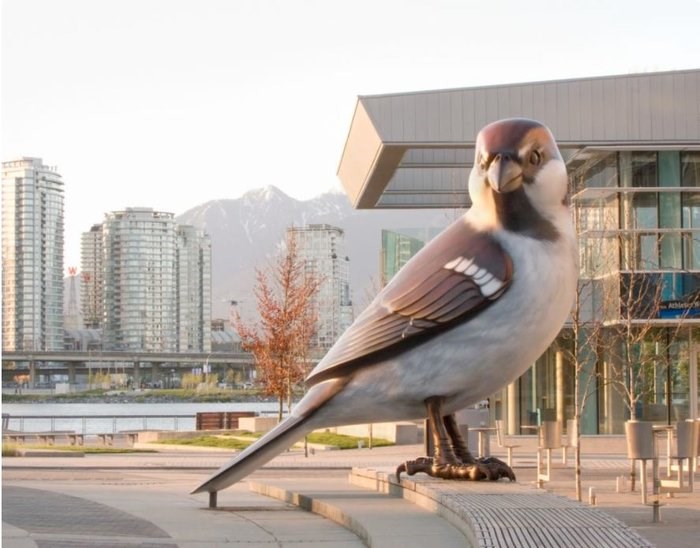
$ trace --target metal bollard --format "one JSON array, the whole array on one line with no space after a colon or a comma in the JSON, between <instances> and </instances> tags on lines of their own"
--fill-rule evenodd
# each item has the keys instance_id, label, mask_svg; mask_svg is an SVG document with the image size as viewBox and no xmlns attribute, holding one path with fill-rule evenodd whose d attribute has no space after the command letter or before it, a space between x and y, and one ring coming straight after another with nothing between
<instances>
[{"instance_id":1,"label":"metal bollard","mask_svg":"<svg viewBox=\"0 0 700 548\"><path fill-rule=\"evenodd\" d=\"M595 488L593 487L589 487L589 504L592 505L596 505L596 501L597 501L596 497Z\"/></svg>"}]
</instances>

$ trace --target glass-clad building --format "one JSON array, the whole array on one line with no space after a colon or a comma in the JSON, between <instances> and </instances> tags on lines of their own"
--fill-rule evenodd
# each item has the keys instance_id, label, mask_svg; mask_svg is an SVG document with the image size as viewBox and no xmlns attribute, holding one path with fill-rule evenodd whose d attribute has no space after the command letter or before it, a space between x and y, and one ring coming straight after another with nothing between
<instances>
[{"instance_id":1,"label":"glass-clad building","mask_svg":"<svg viewBox=\"0 0 700 548\"><path fill-rule=\"evenodd\" d=\"M382 242L381 245L381 277L383 287L408 261L415 254L424 246L427 241L431 239L439 233L439 229L432 227L415 227L392 230L383 229L381 233Z\"/></svg>"},{"instance_id":2,"label":"glass-clad building","mask_svg":"<svg viewBox=\"0 0 700 548\"><path fill-rule=\"evenodd\" d=\"M521 378L491 396L490 414L505 421L508 433L515 434L545 418L566 421L582 408L582 434L621 433L628 418L662 422L699 417L700 293L700 69L359 97L337 174L356 208L468 208L467 181L473 162L475 137L482 126L505 117L526 117L543 121L554 133L570 174L571 212L579 238L581 272L576 306L556 341ZM400 247L386 239L384 255L392 258Z\"/></svg>"},{"instance_id":3,"label":"glass-clad building","mask_svg":"<svg viewBox=\"0 0 700 548\"><path fill-rule=\"evenodd\" d=\"M92 226L90 230L81 234L81 281L80 285L81 299L81 310L85 329L98 329L102 327L104 312L104 274L103 231L101 223Z\"/></svg>"},{"instance_id":4,"label":"glass-clad building","mask_svg":"<svg viewBox=\"0 0 700 548\"><path fill-rule=\"evenodd\" d=\"M83 314L89 327L102 329L103 349L119 351L178 352L211 352L211 246L209 237L203 232L188 225L178 225L172 213L155 211L150 208L129 208L105 214L105 221L82 235Z\"/></svg>"},{"instance_id":5,"label":"glass-clad building","mask_svg":"<svg viewBox=\"0 0 700 548\"><path fill-rule=\"evenodd\" d=\"M25 157L3 163L2 186L2 350L59 350L63 348L63 306L64 184L60 175L54 167L45 166L41 158Z\"/></svg>"},{"instance_id":6,"label":"glass-clad building","mask_svg":"<svg viewBox=\"0 0 700 548\"><path fill-rule=\"evenodd\" d=\"M579 287L581 306L586 312L577 319L582 332L579 337L592 354L591 364L582 364L573 359L565 333L557 343L564 349L562 386L539 387L539 393L549 401L559 401L572 393L573 375L578 364L585 376L597 380L592 395L584 410L584 432L620 433L623 421L631 417L654 421L675 421L697 416L700 295L700 150L658 149L593 151L573 156L568 163L571 182L573 214L579 237L581 272ZM574 413L572 400L560 410L565 419ZM521 401L521 408L535 406L531 395L526 393L526 404ZM556 372L556 356L546 376ZM531 374L526 385L533 386ZM537 366L546 367L546 358ZM537 385L529 393L538 394Z\"/></svg>"},{"instance_id":7,"label":"glass-clad building","mask_svg":"<svg viewBox=\"0 0 700 548\"><path fill-rule=\"evenodd\" d=\"M349 280L350 260L345 251L344 230L327 224L310 224L299 227L290 227L287 231L289 236L295 239L299 256L304 261L305 269L316 276L321 280L316 297L317 322L316 331L313 335L310 342L312 348L323 351L329 349L353 321L352 305Z\"/></svg>"},{"instance_id":8,"label":"glass-clad building","mask_svg":"<svg viewBox=\"0 0 700 548\"><path fill-rule=\"evenodd\" d=\"M182 352L211 352L211 242L209 236L201 230L189 225L177 225L176 254L177 272L176 276L177 296L177 330L178 350Z\"/></svg>"},{"instance_id":9,"label":"glass-clad building","mask_svg":"<svg viewBox=\"0 0 700 548\"><path fill-rule=\"evenodd\" d=\"M124 211L117 211L106 214L103 225L104 309L103 338L104 348L108 350L140 350L152 352L173 352L177 351L176 338L176 265L175 261L176 245L175 223L173 214L155 211L149 208L128 208Z\"/></svg>"}]
</instances>

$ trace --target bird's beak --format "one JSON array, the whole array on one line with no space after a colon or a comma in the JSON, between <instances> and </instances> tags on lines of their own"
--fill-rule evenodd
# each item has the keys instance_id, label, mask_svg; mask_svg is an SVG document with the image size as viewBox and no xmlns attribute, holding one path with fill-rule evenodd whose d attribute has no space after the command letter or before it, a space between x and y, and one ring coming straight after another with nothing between
<instances>
[{"instance_id":1,"label":"bird's beak","mask_svg":"<svg viewBox=\"0 0 700 548\"><path fill-rule=\"evenodd\" d=\"M493 159L487 171L487 178L490 185L495 192L500 193L506 193L514 191L522 185L522 168L509 154L497 154Z\"/></svg>"}]
</instances>

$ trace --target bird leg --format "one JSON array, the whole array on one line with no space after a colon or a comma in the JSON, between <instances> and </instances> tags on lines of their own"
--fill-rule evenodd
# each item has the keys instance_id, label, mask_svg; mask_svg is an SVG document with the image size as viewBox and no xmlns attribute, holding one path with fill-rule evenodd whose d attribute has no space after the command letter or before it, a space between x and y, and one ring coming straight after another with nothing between
<instances>
[{"instance_id":1,"label":"bird leg","mask_svg":"<svg viewBox=\"0 0 700 548\"><path fill-rule=\"evenodd\" d=\"M515 476L510 466L496 457L486 457L475 459L469 451L467 445L458 428L455 415L451 414L443 417L444 425L451 440L451 444L455 454L460 461L465 464L475 464L487 468L488 473L487 475L488 479L495 480L506 477L513 481L515 480Z\"/></svg>"},{"instance_id":2,"label":"bird leg","mask_svg":"<svg viewBox=\"0 0 700 548\"><path fill-rule=\"evenodd\" d=\"M443 417L443 421L447 432L450 438L453 450L457 458L464 464L474 464L477 462L469 451L465 441L459 430L454 413Z\"/></svg>"},{"instance_id":3,"label":"bird leg","mask_svg":"<svg viewBox=\"0 0 700 548\"><path fill-rule=\"evenodd\" d=\"M500 460L495 458L475 459L469 451L465 442L459 431L454 414L442 416L442 398L436 397L426 400L426 405L428 416L433 427L431 431L433 438L434 452L432 457L423 457L400 464L395 473L399 482L401 473L405 471L410 475L420 472L425 473L432 477L447 479L472 480L497 480L504 476L514 482L515 476L511 468Z\"/></svg>"}]
</instances>

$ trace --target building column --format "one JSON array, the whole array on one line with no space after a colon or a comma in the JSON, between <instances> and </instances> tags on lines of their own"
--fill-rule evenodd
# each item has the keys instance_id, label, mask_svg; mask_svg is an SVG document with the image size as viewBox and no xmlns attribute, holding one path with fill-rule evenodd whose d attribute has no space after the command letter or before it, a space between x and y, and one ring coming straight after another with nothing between
<instances>
[{"instance_id":1,"label":"building column","mask_svg":"<svg viewBox=\"0 0 700 548\"><path fill-rule=\"evenodd\" d=\"M556 377L555 381L556 393L556 420L561 424L565 424L565 408L564 404L565 400L564 365L564 358L562 350L555 353L555 373Z\"/></svg>"},{"instance_id":2,"label":"building column","mask_svg":"<svg viewBox=\"0 0 700 548\"><path fill-rule=\"evenodd\" d=\"M507 386L506 417L507 433L512 435L518 432L520 424L519 415L518 381L518 379Z\"/></svg>"}]
</instances>

